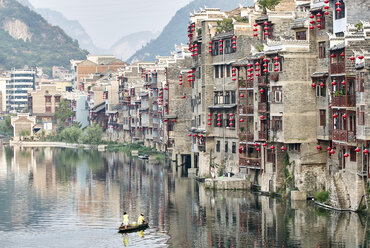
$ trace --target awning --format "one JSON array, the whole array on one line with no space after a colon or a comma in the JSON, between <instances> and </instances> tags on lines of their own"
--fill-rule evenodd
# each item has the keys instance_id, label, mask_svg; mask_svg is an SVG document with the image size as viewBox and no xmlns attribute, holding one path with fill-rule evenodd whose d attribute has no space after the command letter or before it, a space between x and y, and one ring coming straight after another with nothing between
<instances>
[{"instance_id":1,"label":"awning","mask_svg":"<svg viewBox=\"0 0 370 248\"><path fill-rule=\"evenodd\" d=\"M99 111L105 110L105 102L103 102L93 108L92 111L94 113L101 112Z\"/></svg>"},{"instance_id":2,"label":"awning","mask_svg":"<svg viewBox=\"0 0 370 248\"><path fill-rule=\"evenodd\" d=\"M229 109L234 108L238 105L236 104L217 104L219 105L214 105L207 107L210 109Z\"/></svg>"},{"instance_id":3,"label":"awning","mask_svg":"<svg viewBox=\"0 0 370 248\"><path fill-rule=\"evenodd\" d=\"M328 72L327 71L325 72L316 72L311 75L311 78L317 78L328 77Z\"/></svg>"},{"instance_id":4,"label":"awning","mask_svg":"<svg viewBox=\"0 0 370 248\"><path fill-rule=\"evenodd\" d=\"M331 51L340 50L345 48L345 43L341 43L339 44L334 46L330 48L329 47L329 51Z\"/></svg>"},{"instance_id":5,"label":"awning","mask_svg":"<svg viewBox=\"0 0 370 248\"><path fill-rule=\"evenodd\" d=\"M162 117L165 119L176 119L177 117L177 115L166 115Z\"/></svg>"}]
</instances>

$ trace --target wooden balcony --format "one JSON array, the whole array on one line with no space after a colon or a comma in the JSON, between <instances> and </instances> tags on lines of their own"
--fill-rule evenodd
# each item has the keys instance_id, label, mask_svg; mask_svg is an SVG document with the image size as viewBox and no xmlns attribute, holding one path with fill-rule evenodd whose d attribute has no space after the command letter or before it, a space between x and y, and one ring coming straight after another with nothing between
<instances>
[{"instance_id":1,"label":"wooden balcony","mask_svg":"<svg viewBox=\"0 0 370 248\"><path fill-rule=\"evenodd\" d=\"M268 82L268 78L265 76L261 76L259 77L258 78L258 86L267 86Z\"/></svg>"},{"instance_id":2,"label":"wooden balcony","mask_svg":"<svg viewBox=\"0 0 370 248\"><path fill-rule=\"evenodd\" d=\"M258 134L258 139L261 140L267 140L268 135L267 131L259 131Z\"/></svg>"},{"instance_id":3,"label":"wooden balcony","mask_svg":"<svg viewBox=\"0 0 370 248\"><path fill-rule=\"evenodd\" d=\"M249 88L253 88L254 86L252 81L248 80L246 85L248 89Z\"/></svg>"},{"instance_id":4,"label":"wooden balcony","mask_svg":"<svg viewBox=\"0 0 370 248\"><path fill-rule=\"evenodd\" d=\"M347 142L348 138L348 131L346 130L334 129L333 132L333 141L336 141ZM354 137L353 132L351 132L351 136L352 136L351 138L353 141Z\"/></svg>"},{"instance_id":5,"label":"wooden balcony","mask_svg":"<svg viewBox=\"0 0 370 248\"><path fill-rule=\"evenodd\" d=\"M259 158L246 158L240 157L239 160L239 166L246 166L248 169L248 167L254 169L260 169L261 167L261 159Z\"/></svg>"},{"instance_id":6,"label":"wooden balcony","mask_svg":"<svg viewBox=\"0 0 370 248\"><path fill-rule=\"evenodd\" d=\"M265 102L260 103L262 102L258 103L258 112L260 112L264 113L268 111L269 110L268 108L268 104L269 103Z\"/></svg>"},{"instance_id":7,"label":"wooden balcony","mask_svg":"<svg viewBox=\"0 0 370 248\"><path fill-rule=\"evenodd\" d=\"M331 64L330 66L331 70L331 74L341 74L345 73L345 64L343 63L334 63L336 64Z\"/></svg>"},{"instance_id":8,"label":"wooden balcony","mask_svg":"<svg viewBox=\"0 0 370 248\"><path fill-rule=\"evenodd\" d=\"M240 136L240 141L245 142L253 142L254 140L254 134L252 133L246 132L242 132Z\"/></svg>"},{"instance_id":9,"label":"wooden balcony","mask_svg":"<svg viewBox=\"0 0 370 248\"><path fill-rule=\"evenodd\" d=\"M333 96L332 99L332 106L335 107L355 107L356 103L356 100L355 95L343 95L341 96Z\"/></svg>"}]
</instances>

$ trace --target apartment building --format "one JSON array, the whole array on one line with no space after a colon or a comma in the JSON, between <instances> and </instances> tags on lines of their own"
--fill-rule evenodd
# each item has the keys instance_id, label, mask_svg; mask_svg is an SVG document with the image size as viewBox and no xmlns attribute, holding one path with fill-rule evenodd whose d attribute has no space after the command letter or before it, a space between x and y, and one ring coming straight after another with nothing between
<instances>
[{"instance_id":1,"label":"apartment building","mask_svg":"<svg viewBox=\"0 0 370 248\"><path fill-rule=\"evenodd\" d=\"M28 91L35 89L35 81L36 71L32 69L17 69L13 68L11 71L10 79L7 83L6 88L6 97L7 111L13 113L19 113L27 110L27 97Z\"/></svg>"}]
</instances>

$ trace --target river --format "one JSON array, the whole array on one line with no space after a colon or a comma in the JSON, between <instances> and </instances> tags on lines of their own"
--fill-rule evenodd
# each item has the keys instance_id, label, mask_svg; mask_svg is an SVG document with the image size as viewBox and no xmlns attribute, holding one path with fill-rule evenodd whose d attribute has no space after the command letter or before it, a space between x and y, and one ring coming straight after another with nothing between
<instances>
[{"instance_id":1,"label":"river","mask_svg":"<svg viewBox=\"0 0 370 248\"><path fill-rule=\"evenodd\" d=\"M241 191L221 191L215 192L207 190L193 179L181 176L181 172L162 162L150 163L146 161L129 158L123 153L108 153L69 149L43 148L15 148L0 146L0 247L137 247L370 247L367 241L367 219L353 213L340 213L321 209L308 202L295 203ZM150 227L143 232L132 233L125 235L117 233L117 227L121 224L123 210L128 212L132 221L136 220L141 211L149 221Z\"/></svg>"}]
</instances>

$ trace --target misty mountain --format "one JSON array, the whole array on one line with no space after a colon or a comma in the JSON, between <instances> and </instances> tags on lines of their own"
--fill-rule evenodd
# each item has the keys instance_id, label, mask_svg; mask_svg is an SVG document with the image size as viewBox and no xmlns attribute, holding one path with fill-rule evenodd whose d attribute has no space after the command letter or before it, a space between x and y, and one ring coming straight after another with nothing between
<instances>
[{"instance_id":1,"label":"misty mountain","mask_svg":"<svg viewBox=\"0 0 370 248\"><path fill-rule=\"evenodd\" d=\"M126 60L133 55L136 51L140 49L150 41L158 36L158 33L154 33L149 31L141 31L143 32L139 32L133 33L123 37L114 44L112 46L110 50L116 57L121 59L125 61Z\"/></svg>"},{"instance_id":2,"label":"misty mountain","mask_svg":"<svg viewBox=\"0 0 370 248\"><path fill-rule=\"evenodd\" d=\"M199 11L199 8L203 8L206 6L212 8L219 8L222 10L231 10L239 6L240 4L244 6L251 6L254 0L194 0L184 7L177 11L175 15L166 26L158 37L150 42L145 46L141 49L136 52L133 56L129 58L128 62L135 61L151 61L155 60L156 55L169 55L174 48L174 44L186 44L188 39L187 34L187 28L189 20L189 14L195 11Z\"/></svg>"},{"instance_id":3,"label":"misty mountain","mask_svg":"<svg viewBox=\"0 0 370 248\"><path fill-rule=\"evenodd\" d=\"M8 70L12 67L22 68L26 65L33 67L42 67L49 71L53 65L63 66L69 68L71 59L85 59L87 52L79 48L78 43L66 34L61 28L51 25L43 18L38 14L29 8L24 6L15 0L2 0L0 3L0 68Z\"/></svg>"}]
</instances>

